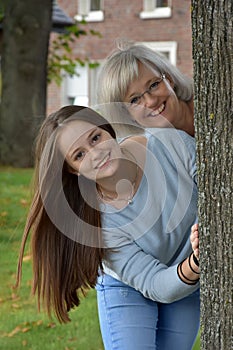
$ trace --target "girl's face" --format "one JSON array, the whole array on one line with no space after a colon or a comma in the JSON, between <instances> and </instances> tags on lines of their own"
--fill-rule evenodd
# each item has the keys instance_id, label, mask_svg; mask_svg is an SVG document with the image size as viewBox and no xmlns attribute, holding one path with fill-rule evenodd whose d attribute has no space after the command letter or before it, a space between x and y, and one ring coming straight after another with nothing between
<instances>
[{"instance_id":1,"label":"girl's face","mask_svg":"<svg viewBox=\"0 0 233 350\"><path fill-rule=\"evenodd\" d=\"M172 81L168 77L160 75L140 63L139 66L139 76L129 86L124 101L130 114L135 121L140 125L147 128L158 127L168 127L176 125L176 119L179 118L179 101L173 89L174 85Z\"/></svg>"},{"instance_id":2,"label":"girl's face","mask_svg":"<svg viewBox=\"0 0 233 350\"><path fill-rule=\"evenodd\" d=\"M65 125L60 135L60 144L61 150L67 162L71 169L71 172L82 175L87 178L96 181L113 176L114 175L119 165L119 160L121 156L121 151L119 146L115 139L114 140L108 132L88 122L77 120L79 121L72 121Z\"/></svg>"}]
</instances>

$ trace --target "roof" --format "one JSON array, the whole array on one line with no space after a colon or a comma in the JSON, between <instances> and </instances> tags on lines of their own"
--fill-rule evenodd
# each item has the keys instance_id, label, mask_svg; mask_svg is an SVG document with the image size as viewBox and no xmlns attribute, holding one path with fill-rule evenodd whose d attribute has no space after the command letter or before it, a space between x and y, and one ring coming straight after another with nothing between
<instances>
[{"instance_id":1,"label":"roof","mask_svg":"<svg viewBox=\"0 0 233 350\"><path fill-rule=\"evenodd\" d=\"M75 21L64 12L59 6L56 1L53 1L52 20L52 31L57 32L64 32L64 28L75 24ZM0 31L2 28L2 22L0 22Z\"/></svg>"},{"instance_id":2,"label":"roof","mask_svg":"<svg viewBox=\"0 0 233 350\"><path fill-rule=\"evenodd\" d=\"M71 26L75 24L75 21L66 14L59 6L56 1L53 1L52 21L52 31L59 32L63 32L65 27Z\"/></svg>"}]
</instances>

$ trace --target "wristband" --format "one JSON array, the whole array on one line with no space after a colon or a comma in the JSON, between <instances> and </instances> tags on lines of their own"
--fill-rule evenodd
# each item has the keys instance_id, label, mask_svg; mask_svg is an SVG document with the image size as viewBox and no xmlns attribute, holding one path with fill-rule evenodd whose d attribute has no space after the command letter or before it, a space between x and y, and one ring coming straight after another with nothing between
<instances>
[{"instance_id":1,"label":"wristband","mask_svg":"<svg viewBox=\"0 0 233 350\"><path fill-rule=\"evenodd\" d=\"M181 262L177 267L177 272L178 276L182 282L188 285L195 285L199 280L199 278L195 280L188 279L184 274L182 270L182 263L184 262ZM184 281L181 277L182 276L185 280ZM181 276L179 275L181 274Z\"/></svg>"},{"instance_id":2,"label":"wristband","mask_svg":"<svg viewBox=\"0 0 233 350\"><path fill-rule=\"evenodd\" d=\"M197 258L194 254L193 252L193 260L196 266L199 267L199 262Z\"/></svg>"},{"instance_id":3,"label":"wristband","mask_svg":"<svg viewBox=\"0 0 233 350\"><path fill-rule=\"evenodd\" d=\"M191 255L194 253L191 253L188 259L188 263L190 268L192 272L199 275L200 273L201 272L197 272L192 268L191 263Z\"/></svg>"}]
</instances>

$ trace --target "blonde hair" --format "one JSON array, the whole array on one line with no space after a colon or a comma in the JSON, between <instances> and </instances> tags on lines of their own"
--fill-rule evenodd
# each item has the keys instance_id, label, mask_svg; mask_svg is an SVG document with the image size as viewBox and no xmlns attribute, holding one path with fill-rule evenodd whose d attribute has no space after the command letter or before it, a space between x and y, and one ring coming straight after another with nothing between
<instances>
[{"instance_id":1,"label":"blonde hair","mask_svg":"<svg viewBox=\"0 0 233 350\"><path fill-rule=\"evenodd\" d=\"M185 101L191 100L193 95L193 84L192 80L184 75L173 65L169 61L166 57L142 44L136 44L122 39L118 41L117 46L106 59L102 66L98 77L97 100L101 113L114 127L118 137L123 137L127 135L138 133L143 133L143 128L139 129L139 125L134 122L126 108L124 108L124 101L130 84L139 77L139 63L147 67L156 74L160 75L164 74L170 77L174 84L174 91L178 99Z\"/></svg>"},{"instance_id":2,"label":"blonde hair","mask_svg":"<svg viewBox=\"0 0 233 350\"><path fill-rule=\"evenodd\" d=\"M193 84L192 80L184 75L173 65L169 61L166 57L146 46L120 40L118 43L117 47L106 59L100 71L98 79L98 84L97 99L99 104L114 102L123 102L128 88L132 81L138 78L138 63L141 63L153 71L167 75L171 78L174 83L174 90L178 98L184 101L190 101L193 95Z\"/></svg>"}]
</instances>

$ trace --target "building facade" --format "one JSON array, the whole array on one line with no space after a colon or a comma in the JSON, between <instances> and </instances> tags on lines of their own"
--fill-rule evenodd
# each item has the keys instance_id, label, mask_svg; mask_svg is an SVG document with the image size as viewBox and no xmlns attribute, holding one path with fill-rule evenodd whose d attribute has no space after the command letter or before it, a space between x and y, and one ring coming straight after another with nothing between
<instances>
[{"instance_id":1,"label":"building facade","mask_svg":"<svg viewBox=\"0 0 233 350\"><path fill-rule=\"evenodd\" d=\"M48 114L64 105L75 103L75 104L94 106L96 103L96 95L98 71L102 63L108 54L114 49L116 40L122 38L147 45L153 49L159 51L168 57L172 63L178 67L183 73L191 77L193 73L192 48L191 17L191 0L93 0L57 0L58 5L63 9L68 16L79 22L84 14L87 24L81 27L85 30L93 29L101 34L101 38L92 35L82 36L77 41L73 48L72 54L76 57L84 58L87 57L90 61L99 62L99 66L95 69L91 69L87 66L83 67L77 67L78 76L71 77L64 75L60 88L54 83L50 84L48 88L47 109Z\"/></svg>"}]
</instances>

